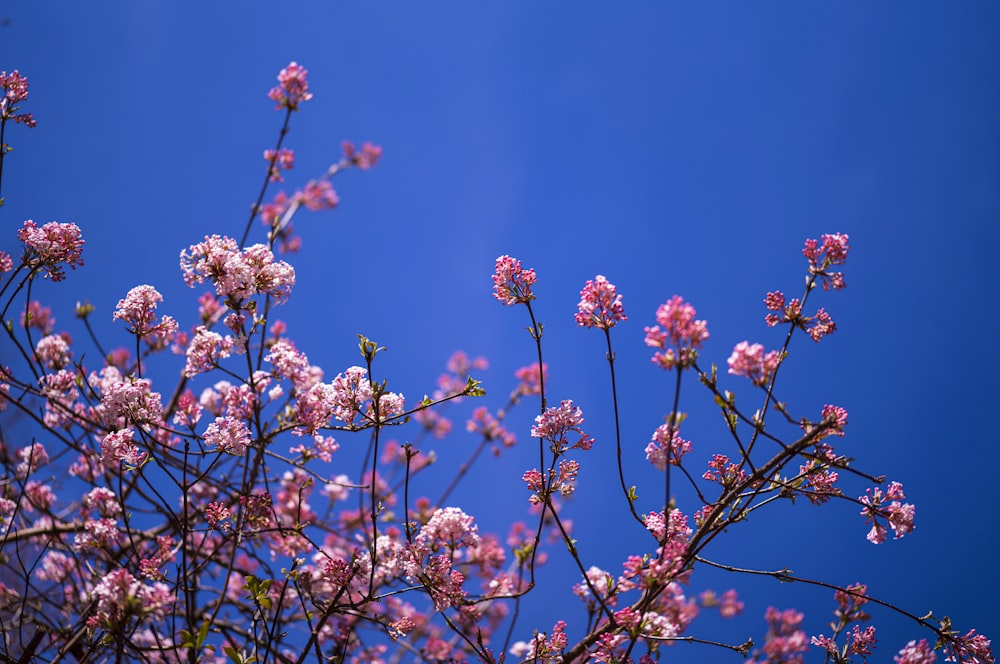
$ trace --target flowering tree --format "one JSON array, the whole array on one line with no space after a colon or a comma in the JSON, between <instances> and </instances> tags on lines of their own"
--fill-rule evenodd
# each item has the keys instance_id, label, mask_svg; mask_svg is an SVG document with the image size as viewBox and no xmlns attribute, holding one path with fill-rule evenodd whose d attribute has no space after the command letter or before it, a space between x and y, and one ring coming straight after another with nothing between
<instances>
[{"instance_id":1,"label":"flowering tree","mask_svg":"<svg viewBox=\"0 0 1000 664\"><path fill-rule=\"evenodd\" d=\"M651 511L640 510L638 488L627 480L622 458L636 454L615 435L620 510L646 538L644 547L626 552L615 571L591 566L574 539L563 508L593 445L611 445L586 433L583 411L568 398L550 405L542 326L534 313L536 273L508 255L495 260L492 293L503 305L524 309L537 361L516 371L517 385L501 408L475 407L465 427L481 441L437 500L413 492L413 480L435 460L432 445L453 430L444 407L486 392L474 375L486 362L457 352L427 397L406 400L380 371L380 344L359 334L360 362L327 381L274 313L293 291L296 271L273 252L292 253L301 246L291 221L300 210L330 209L339 202L330 180L345 169L371 169L382 154L377 146L344 144L342 157L320 177L293 193L266 194L294 165L294 152L283 145L293 114L312 98L304 68L292 62L268 95L284 118L276 145L265 152L264 182L240 238L210 234L180 252L180 268L187 286L205 288L196 315L184 322L159 312L164 298L153 285L137 285L119 299L112 315L129 339L128 347L107 350L88 324L95 307L78 305L85 343L57 330L51 309L32 297L38 281L61 282L83 261L83 232L73 223L24 221L16 235L24 247L19 259L0 252L3 347L0 393L13 423L0 440L0 651L7 661L293 662L334 660L358 662L420 661L653 662L677 641L700 641L762 662L803 662L810 651L828 662L866 661L877 643L868 609L875 605L911 618L924 638L895 646L897 664L943 661L994 662L988 639L972 630L955 630L947 617L919 616L869 594L863 583L842 587L780 570L747 570L707 559L705 548L753 513L785 499L858 511L874 545L912 532L915 512L900 484L860 470L835 445L846 433L848 413L836 404L806 415L776 397L775 386L793 337L804 334L817 343L837 329L829 313L806 302L816 294L842 290L850 240L836 232L804 243L806 286L797 299L775 290L764 297L766 325L787 329L780 349L740 341L727 360L728 374L747 381L742 397L723 387L717 366L698 357L710 327L680 295L659 306L644 338L673 390L671 407L645 447L645 457L663 481L642 491L659 497ZM711 567L817 586L832 594L833 621L826 633L806 634L798 610L768 608L765 633L756 642L696 636L696 618L707 609L732 617L744 608L735 590L698 592L697 570ZM458 483L476 472L482 451L500 453L518 442L504 421L512 409L537 402L539 411L530 432L538 464L522 473L531 520L512 520L506 539L480 532L472 515L448 501ZM580 578L571 591L581 602L543 627L519 623L521 599L535 591L547 554L555 547L565 549ZM583 285L575 323L604 333L616 431L620 431L612 329L628 318L616 286L600 275ZM726 439L703 469L684 462L695 443L682 437L682 396L694 391L718 406ZM33 117L18 111L28 96L28 80L16 71L0 73L0 144L9 120L34 127ZM343 441L368 443L363 465L351 476L335 459ZM853 476L870 486L860 497L841 489L841 477ZM698 498L689 505L676 500L678 483ZM390 435L407 430L411 441L400 445ZM256 227L264 242L249 244Z\"/></svg>"}]
</instances>

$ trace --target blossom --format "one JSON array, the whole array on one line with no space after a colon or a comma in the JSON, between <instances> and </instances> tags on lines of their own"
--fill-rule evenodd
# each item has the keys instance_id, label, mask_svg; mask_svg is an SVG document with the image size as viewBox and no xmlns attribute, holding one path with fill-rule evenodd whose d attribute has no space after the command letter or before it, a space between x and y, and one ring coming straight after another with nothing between
<instances>
[{"instance_id":1,"label":"blossom","mask_svg":"<svg viewBox=\"0 0 1000 664\"><path fill-rule=\"evenodd\" d=\"M663 424L657 428L645 450L647 460L659 470L665 470L667 464L680 465L682 457L691 450L691 442L680 437L676 427L672 427L668 424Z\"/></svg>"},{"instance_id":2,"label":"blossom","mask_svg":"<svg viewBox=\"0 0 1000 664\"><path fill-rule=\"evenodd\" d=\"M806 633L799 628L805 616L800 612L790 609L782 611L770 606L764 614L769 626L764 647L750 660L751 664L763 664L769 662L783 662L789 664L802 664L804 659L802 654L808 649L808 641Z\"/></svg>"},{"instance_id":3,"label":"blossom","mask_svg":"<svg viewBox=\"0 0 1000 664\"><path fill-rule=\"evenodd\" d=\"M531 437L547 439L552 443L552 448L557 454L573 448L588 450L592 447L593 439L581 430L580 426L584 421L580 407L575 407L572 400L563 400L558 407L550 407L542 414L535 417L535 424L531 429ZM575 434L579 438L571 445L566 436L571 433Z\"/></svg>"},{"instance_id":4,"label":"blossom","mask_svg":"<svg viewBox=\"0 0 1000 664\"><path fill-rule=\"evenodd\" d=\"M158 582L152 585L147 585L138 580L126 569L119 568L104 576L94 588L93 596L97 603L94 613L87 619L87 625L92 628L111 628L124 626L130 616L147 617L155 621L163 619L173 604L175 598L166 584Z\"/></svg>"},{"instance_id":5,"label":"blossom","mask_svg":"<svg viewBox=\"0 0 1000 664\"><path fill-rule=\"evenodd\" d=\"M327 180L313 181L308 182L303 191L297 191L294 198L298 199L303 206L312 211L316 211L324 209L334 209L339 203L339 198L332 186Z\"/></svg>"},{"instance_id":6,"label":"blossom","mask_svg":"<svg viewBox=\"0 0 1000 664\"><path fill-rule=\"evenodd\" d=\"M474 523L474 519L458 507L447 507L437 509L425 525L421 527L420 531L416 538L418 544L432 550L436 550L441 546L454 550L461 546L477 546L481 540L478 534L478 528Z\"/></svg>"},{"instance_id":7,"label":"blossom","mask_svg":"<svg viewBox=\"0 0 1000 664\"><path fill-rule=\"evenodd\" d=\"M354 166L362 170L367 170L375 166L381 156L383 151L381 147L368 142L364 142L359 152L351 141L344 141L342 144L344 159Z\"/></svg>"},{"instance_id":8,"label":"blossom","mask_svg":"<svg viewBox=\"0 0 1000 664\"><path fill-rule=\"evenodd\" d=\"M101 461L107 468L115 467L119 462L123 462L129 466L139 466L145 457L145 453L140 451L133 441L134 432L130 429L122 429L105 435L101 441Z\"/></svg>"},{"instance_id":9,"label":"blossom","mask_svg":"<svg viewBox=\"0 0 1000 664\"><path fill-rule=\"evenodd\" d=\"M924 638L919 641L911 641L892 659L897 664L933 664L937 658L931 647Z\"/></svg>"},{"instance_id":10,"label":"blossom","mask_svg":"<svg viewBox=\"0 0 1000 664\"><path fill-rule=\"evenodd\" d=\"M901 502L905 497L901 483L891 481L884 494L879 487L866 490L866 495L859 497L859 501L864 507L860 514L866 517L866 523L873 523L872 527L867 536L868 540L875 544L883 543L886 539L887 529L878 519L884 520L895 534L897 540L914 529L915 506L911 504Z\"/></svg>"},{"instance_id":11,"label":"blossom","mask_svg":"<svg viewBox=\"0 0 1000 664\"><path fill-rule=\"evenodd\" d=\"M119 301L113 316L113 320L124 320L128 326L128 331L140 337L153 336L146 340L152 345L163 344L177 332L178 326L177 322L170 316L165 316L157 323L155 311L156 307L163 299L161 294L153 287L149 285L141 285L132 288L124 298Z\"/></svg>"},{"instance_id":12,"label":"blossom","mask_svg":"<svg viewBox=\"0 0 1000 664\"><path fill-rule=\"evenodd\" d=\"M287 108L291 110L297 110L300 103L312 99L313 95L308 91L307 70L293 61L285 68L280 71L278 77L279 85L271 89L268 94L269 98L277 103L276 110Z\"/></svg>"},{"instance_id":13,"label":"blossom","mask_svg":"<svg viewBox=\"0 0 1000 664\"><path fill-rule=\"evenodd\" d=\"M203 326L197 326L195 336L186 350L187 361L184 370L184 375L189 378L212 369L216 366L219 360L229 357L233 352L235 345L235 339L231 336L223 337L217 333L210 331Z\"/></svg>"},{"instance_id":14,"label":"blossom","mask_svg":"<svg viewBox=\"0 0 1000 664\"><path fill-rule=\"evenodd\" d=\"M28 78L20 74L17 69L11 72L0 71L0 87L3 93L0 97L0 119L5 120L12 119L15 123L24 124L30 128L36 127L36 122L31 113L14 114L19 109L18 104L24 101L29 93L29 87Z\"/></svg>"},{"instance_id":15,"label":"blossom","mask_svg":"<svg viewBox=\"0 0 1000 664\"><path fill-rule=\"evenodd\" d=\"M67 265L72 269L83 265L82 250L84 244L79 227L72 223L49 222L39 228L32 220L26 220L17 235L25 244L23 263L33 270L43 269L47 278L57 281L65 280L63 264Z\"/></svg>"},{"instance_id":16,"label":"blossom","mask_svg":"<svg viewBox=\"0 0 1000 664\"><path fill-rule=\"evenodd\" d=\"M537 363L520 368L515 371L515 377L519 382L514 394L518 396L541 395L541 385L543 381L548 379L548 367L547 363L542 363L540 372L539 370L539 364Z\"/></svg>"},{"instance_id":17,"label":"blossom","mask_svg":"<svg viewBox=\"0 0 1000 664\"><path fill-rule=\"evenodd\" d=\"M506 429L498 419L491 414L485 406L475 408L471 418L467 421L466 430L471 433L480 432L486 441L497 441L504 447L513 447L516 443L516 434ZM495 448L498 455L500 451Z\"/></svg>"},{"instance_id":18,"label":"blossom","mask_svg":"<svg viewBox=\"0 0 1000 664\"><path fill-rule=\"evenodd\" d=\"M67 366L72 359L72 352L66 340L63 335L56 334L47 336L40 339L36 345L35 352L38 359L45 367L51 370L58 370Z\"/></svg>"},{"instance_id":19,"label":"blossom","mask_svg":"<svg viewBox=\"0 0 1000 664\"><path fill-rule=\"evenodd\" d=\"M646 346L660 349L653 354L652 361L668 371L676 365L683 369L691 366L697 356L696 349L700 347L709 336L706 320L695 320L696 312L693 306L686 302L679 296L675 295L657 309L656 315L657 325L644 328Z\"/></svg>"},{"instance_id":20,"label":"blossom","mask_svg":"<svg viewBox=\"0 0 1000 664\"><path fill-rule=\"evenodd\" d=\"M210 446L214 447L234 456L243 456L251 442L251 436L246 424L242 421L230 416L218 418L208 426L204 435L205 442Z\"/></svg>"},{"instance_id":21,"label":"blossom","mask_svg":"<svg viewBox=\"0 0 1000 664\"><path fill-rule=\"evenodd\" d=\"M769 383L781 362L781 354L777 351L770 351L765 354L763 346L759 344L750 344L747 340L737 344L728 360L730 374L747 377L755 386L764 386Z\"/></svg>"},{"instance_id":22,"label":"blossom","mask_svg":"<svg viewBox=\"0 0 1000 664\"><path fill-rule=\"evenodd\" d=\"M956 661L967 662L971 664L994 664L995 660L990 647L990 640L981 634L976 634L974 630L970 630L966 635L953 640L950 645L950 654L944 661Z\"/></svg>"},{"instance_id":23,"label":"blossom","mask_svg":"<svg viewBox=\"0 0 1000 664\"><path fill-rule=\"evenodd\" d=\"M849 248L847 234L824 234L819 241L808 238L802 251L809 264L810 273L818 277L824 290L832 289L837 290L845 287L842 273L828 271L829 266L845 264Z\"/></svg>"},{"instance_id":24,"label":"blossom","mask_svg":"<svg viewBox=\"0 0 1000 664\"><path fill-rule=\"evenodd\" d=\"M628 320L622 306L622 296L616 293L616 286L612 284L602 275L597 275L593 281L588 280L580 293L581 298L578 304L578 312L574 315L578 325L583 327L603 329L608 330L618 322Z\"/></svg>"},{"instance_id":25,"label":"blossom","mask_svg":"<svg viewBox=\"0 0 1000 664\"><path fill-rule=\"evenodd\" d=\"M493 276L494 288L494 297L505 305L509 306L521 303L527 303L536 298L531 291L531 286L535 284L537 279L534 269L523 269L520 261L504 254L496 259L495 272Z\"/></svg>"},{"instance_id":26,"label":"blossom","mask_svg":"<svg viewBox=\"0 0 1000 664\"><path fill-rule=\"evenodd\" d=\"M270 164L270 178L272 182L283 182L284 180L280 173L281 170L291 170L294 166L294 151L287 148L282 148L279 150L269 149L264 151L263 156Z\"/></svg>"},{"instance_id":27,"label":"blossom","mask_svg":"<svg viewBox=\"0 0 1000 664\"><path fill-rule=\"evenodd\" d=\"M294 269L285 261L276 261L271 250L263 244L257 244L241 250L233 238L214 235L205 237L204 241L191 246L180 254L180 265L185 282L189 286L208 281L214 283L217 295L240 300L259 294L271 296L279 302L287 300L295 280Z\"/></svg>"}]
</instances>

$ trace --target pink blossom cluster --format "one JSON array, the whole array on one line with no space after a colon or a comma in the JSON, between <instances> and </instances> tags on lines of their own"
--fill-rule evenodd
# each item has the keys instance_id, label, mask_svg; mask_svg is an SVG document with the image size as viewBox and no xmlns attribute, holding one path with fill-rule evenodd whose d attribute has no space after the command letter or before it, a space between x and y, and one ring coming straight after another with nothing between
<instances>
[{"instance_id":1,"label":"pink blossom cluster","mask_svg":"<svg viewBox=\"0 0 1000 664\"><path fill-rule=\"evenodd\" d=\"M82 252L84 243L80 229L76 224L51 222L39 227L31 220L26 220L17 234L25 246L23 264L33 271L43 271L46 277L55 282L65 280L64 264L72 269L83 265Z\"/></svg>"},{"instance_id":2,"label":"pink blossom cluster","mask_svg":"<svg viewBox=\"0 0 1000 664\"><path fill-rule=\"evenodd\" d=\"M752 664L776 664L780 663L795 664L804 664L804 654L808 648L809 643L807 635L801 628L801 624L804 618L803 614L792 609L780 610L774 607L769 607L764 615L768 625L768 630L764 646L748 661Z\"/></svg>"},{"instance_id":3,"label":"pink blossom cluster","mask_svg":"<svg viewBox=\"0 0 1000 664\"><path fill-rule=\"evenodd\" d=\"M495 441L505 448L513 447L517 441L516 435L503 426L499 419L492 415L484 405L474 410L471 418L467 421L466 430L471 433L479 433L488 441Z\"/></svg>"},{"instance_id":4,"label":"pink blossom cluster","mask_svg":"<svg viewBox=\"0 0 1000 664\"><path fill-rule=\"evenodd\" d=\"M241 250L233 238L213 235L206 236L204 241L191 246L180 254L180 264L185 283L190 286L208 281L214 284L217 294L238 303L256 295L267 295L282 303L287 299L295 282L294 269L285 261L276 261L272 252L266 245L258 244Z\"/></svg>"},{"instance_id":5,"label":"pink blossom cluster","mask_svg":"<svg viewBox=\"0 0 1000 664\"><path fill-rule=\"evenodd\" d=\"M204 436L205 442L210 448L219 450L235 456L243 456L251 442L251 435L246 423L231 416L218 418L207 426Z\"/></svg>"},{"instance_id":6,"label":"pink blossom cluster","mask_svg":"<svg viewBox=\"0 0 1000 664\"><path fill-rule=\"evenodd\" d=\"M300 103L312 99L313 95L308 91L307 70L293 61L285 68L280 71L278 77L279 84L268 92L268 97L273 101L277 102L276 111L286 107L290 111L297 110Z\"/></svg>"},{"instance_id":7,"label":"pink blossom cluster","mask_svg":"<svg viewBox=\"0 0 1000 664\"><path fill-rule=\"evenodd\" d=\"M537 279L534 269L523 269L520 261L504 254L496 259L495 271L493 277L494 284L493 289L495 298L505 305L510 306L520 303L527 303L536 298L530 288L536 283Z\"/></svg>"},{"instance_id":8,"label":"pink blossom cluster","mask_svg":"<svg viewBox=\"0 0 1000 664\"><path fill-rule=\"evenodd\" d=\"M351 141L344 141L342 144L343 157L349 164L362 170L368 170L374 167L382 156L383 148L366 141L362 145L359 151Z\"/></svg>"},{"instance_id":9,"label":"pink blossom cluster","mask_svg":"<svg viewBox=\"0 0 1000 664\"><path fill-rule=\"evenodd\" d=\"M796 298L791 299L786 306L784 294L779 291L767 292L764 302L766 307L770 311L781 311L782 315L770 313L765 316L765 321L771 328L782 322L787 322L805 331L816 342L835 331L837 327L829 314L824 308L820 308L813 317L802 316L802 302Z\"/></svg>"},{"instance_id":10,"label":"pink blossom cluster","mask_svg":"<svg viewBox=\"0 0 1000 664\"><path fill-rule=\"evenodd\" d=\"M691 442L681 438L675 426L666 423L659 426L653 434L652 439L645 449L647 460L659 470L664 471L668 463L677 466L681 465L681 461L686 454L691 451Z\"/></svg>"},{"instance_id":11,"label":"pink blossom cluster","mask_svg":"<svg viewBox=\"0 0 1000 664\"><path fill-rule=\"evenodd\" d=\"M657 326L644 327L646 345L657 349L652 358L652 362L669 371L676 366L682 369L689 368L697 358L697 350L709 336L706 320L695 320L696 312L693 306L685 302L680 296L676 295L656 309Z\"/></svg>"},{"instance_id":12,"label":"pink blossom cluster","mask_svg":"<svg viewBox=\"0 0 1000 664\"><path fill-rule=\"evenodd\" d=\"M828 267L845 264L850 247L848 243L848 235L838 233L822 235L820 241L813 239L806 239L802 254L808 259L810 273L818 277L824 290L832 289L837 290L844 288L845 284L842 273L829 271Z\"/></svg>"},{"instance_id":13,"label":"pink blossom cluster","mask_svg":"<svg viewBox=\"0 0 1000 664\"><path fill-rule=\"evenodd\" d=\"M860 514L866 518L866 523L874 524L866 537L872 543L879 544L885 541L888 530L880 520L884 520L895 533L895 538L898 539L913 531L915 509L914 505L900 502L905 498L901 483L891 482L884 493L879 486L866 490L866 495L859 497L859 501L864 507Z\"/></svg>"},{"instance_id":14,"label":"pink blossom cluster","mask_svg":"<svg viewBox=\"0 0 1000 664\"><path fill-rule=\"evenodd\" d=\"M264 150L263 157L269 164L269 177L271 182L283 182L284 180L280 172L284 170L291 170L294 166L295 157L294 150L287 148L281 148L280 150L270 149Z\"/></svg>"},{"instance_id":15,"label":"pink blossom cluster","mask_svg":"<svg viewBox=\"0 0 1000 664\"><path fill-rule=\"evenodd\" d=\"M20 74L18 70L14 70L9 73L5 71L0 71L0 89L4 93L0 97L0 122L5 122L10 119L16 123L23 124L30 128L36 127L36 122L31 113L16 113L19 109L18 105L28 97L29 89L29 83L27 77Z\"/></svg>"},{"instance_id":16,"label":"pink blossom cluster","mask_svg":"<svg viewBox=\"0 0 1000 664\"><path fill-rule=\"evenodd\" d=\"M729 368L728 372L734 375L746 377L756 386L765 386L769 384L782 360L781 352L775 351L764 352L764 347L760 344L750 344L747 340L737 344L727 361Z\"/></svg>"},{"instance_id":17,"label":"pink blossom cluster","mask_svg":"<svg viewBox=\"0 0 1000 664\"><path fill-rule=\"evenodd\" d=\"M149 285L141 285L131 289L124 299L120 299L113 316L113 320L122 320L126 322L129 332L146 341L149 346L156 348L165 347L168 341L172 339L177 332L178 326L177 322L170 316L164 316L158 320L155 311L159 303L163 301L162 295L153 287Z\"/></svg>"},{"instance_id":18,"label":"pink blossom cluster","mask_svg":"<svg viewBox=\"0 0 1000 664\"><path fill-rule=\"evenodd\" d=\"M519 382L514 394L516 397L525 396L536 395L541 395L541 385L543 381L548 380L548 364L542 363L540 371L538 363L516 369L515 376Z\"/></svg>"},{"instance_id":19,"label":"pink blossom cluster","mask_svg":"<svg viewBox=\"0 0 1000 664\"><path fill-rule=\"evenodd\" d=\"M588 280L580 293L580 300L575 318L578 326L608 330L620 321L628 320L622 305L622 296L617 293L615 285L611 284L603 275L597 275L594 280Z\"/></svg>"},{"instance_id":20,"label":"pink blossom cluster","mask_svg":"<svg viewBox=\"0 0 1000 664\"><path fill-rule=\"evenodd\" d=\"M143 583L124 568L119 568L105 575L92 590L96 605L93 615L87 620L87 625L93 629L101 629L112 630L125 628L131 618L155 622L165 618L175 599L167 585L159 582L149 585Z\"/></svg>"},{"instance_id":21,"label":"pink blossom cluster","mask_svg":"<svg viewBox=\"0 0 1000 664\"><path fill-rule=\"evenodd\" d=\"M578 448L584 450L592 449L593 438L584 432L580 428L584 421L581 409L573 404L573 400L563 400L558 407L550 407L543 413L537 416L531 430L531 437L546 439L550 442L553 451L557 456L570 449ZM572 443L568 437L573 437Z\"/></svg>"}]
</instances>

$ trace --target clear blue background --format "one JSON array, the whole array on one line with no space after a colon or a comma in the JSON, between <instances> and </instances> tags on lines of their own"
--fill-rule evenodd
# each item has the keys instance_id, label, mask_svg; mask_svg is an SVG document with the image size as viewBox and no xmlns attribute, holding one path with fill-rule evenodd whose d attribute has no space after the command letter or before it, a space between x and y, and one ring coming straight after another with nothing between
<instances>
[{"instance_id":1,"label":"clear blue background","mask_svg":"<svg viewBox=\"0 0 1000 664\"><path fill-rule=\"evenodd\" d=\"M628 472L646 511L656 508L661 489L641 452L669 407L672 381L649 363L642 332L659 304L677 292L693 303L712 331L702 361L724 364L734 344L746 338L776 348L783 334L764 327L762 297L771 289L799 296L804 272L801 241L831 231L851 235L846 292L817 295L841 328L821 344L797 337L777 391L797 415L816 417L824 402L850 410L849 434L840 447L865 469L901 481L917 508L917 530L903 540L872 547L857 509L849 504L781 506L732 531L707 552L714 559L749 567L780 568L842 584L865 580L872 592L914 612L951 615L957 627L1000 638L995 543L998 452L995 323L996 224L1000 208L1000 6L992 2L689 3L519 2L502 3L218 2L17 3L0 1L0 67L29 76L37 129L10 128L4 169L3 248L16 251L14 232L24 219L74 221L85 230L87 265L62 285L38 293L54 307L59 329L75 331L71 305L89 298L106 345L126 343L122 328L110 324L114 304L134 285L151 282L168 298L162 309L191 327L197 293L181 283L177 253L206 234L241 234L281 120L265 94L289 60L305 65L315 97L296 114L286 145L297 151L288 186L301 186L337 159L341 139L379 142L386 154L375 171L338 176L339 210L296 218L305 249L291 259L299 277L291 302L278 311L301 348L331 376L357 362L355 333L362 332L391 349L380 368L392 386L414 400L429 390L452 349L490 358L484 378L494 408L513 386L512 371L534 359L523 310L504 309L490 295L492 263L498 254L516 255L539 272L537 308L551 371L550 399L574 398L599 442L584 463L578 497L567 506L585 562L617 572L624 557L650 542L624 524L624 505L611 472L614 442L602 335L575 327L572 317L583 281L602 273L619 286L630 320L615 330ZM707 616L690 630L696 636L739 643L750 635L762 642L767 605L805 609L809 635L821 633L834 605L829 591L698 571L691 589L738 587L747 605L743 617L720 626ZM528 435L532 404L512 419L523 445L468 482L457 499L489 530L502 532L527 495L518 477L537 462ZM579 577L557 548L543 585L518 626L521 639L563 617L574 634L585 615L568 588ZM693 469L730 443L705 392L690 380L682 394ZM930 634L877 610L880 641L875 661L886 661L909 640ZM446 469L463 459L475 442L461 433L436 447ZM681 644L671 655L686 661L738 661L738 655ZM747 407L758 400L745 381L724 378ZM681 490L681 508L697 507ZM846 482L853 496L865 486Z\"/></svg>"}]
</instances>

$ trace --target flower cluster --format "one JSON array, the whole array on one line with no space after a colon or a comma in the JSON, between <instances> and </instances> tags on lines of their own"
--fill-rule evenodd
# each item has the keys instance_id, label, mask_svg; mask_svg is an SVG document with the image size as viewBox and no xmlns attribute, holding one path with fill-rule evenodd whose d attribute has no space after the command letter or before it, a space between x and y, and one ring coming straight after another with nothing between
<instances>
[{"instance_id":1,"label":"flower cluster","mask_svg":"<svg viewBox=\"0 0 1000 664\"><path fill-rule=\"evenodd\" d=\"M0 90L4 93L0 97L0 122L5 122L9 119L16 123L23 124L30 128L36 127L36 122L31 113L16 113L19 104L27 98L29 85L27 77L20 74L17 69L11 72L0 71Z\"/></svg>"},{"instance_id":2,"label":"flower cluster","mask_svg":"<svg viewBox=\"0 0 1000 664\"><path fill-rule=\"evenodd\" d=\"M591 449L594 439L581 430L580 426L584 421L581 408L574 406L572 400L563 400L558 407L550 407L542 414L537 416L531 430L531 436L549 440L554 453L560 454L570 449L579 448L585 450ZM572 433L576 439L571 445L567 436Z\"/></svg>"},{"instance_id":3,"label":"flower cluster","mask_svg":"<svg viewBox=\"0 0 1000 664\"><path fill-rule=\"evenodd\" d=\"M368 142L363 143L359 151L351 141L343 141L342 148L344 160L353 166L362 170L367 170L374 167L382 155L383 151L381 147Z\"/></svg>"},{"instance_id":4,"label":"flower cluster","mask_svg":"<svg viewBox=\"0 0 1000 664\"><path fill-rule=\"evenodd\" d=\"M679 296L675 295L657 309L656 315L657 325L644 328L646 345L657 349L652 358L652 362L669 371L676 366L683 370L692 365L697 357L696 349L701 348L703 343L709 336L706 320L695 320L696 312L693 306L686 302Z\"/></svg>"},{"instance_id":5,"label":"flower cluster","mask_svg":"<svg viewBox=\"0 0 1000 664\"><path fill-rule=\"evenodd\" d=\"M204 435L205 442L209 447L214 448L235 456L243 456L251 443L251 435L246 423L231 416L218 418L208 426Z\"/></svg>"},{"instance_id":6,"label":"flower cluster","mask_svg":"<svg viewBox=\"0 0 1000 664\"><path fill-rule=\"evenodd\" d=\"M824 290L832 289L837 290L844 288L845 284L842 273L829 271L828 267L845 264L849 249L848 238L847 234L824 234L819 241L808 238L802 251L809 264L810 273L818 277Z\"/></svg>"},{"instance_id":7,"label":"flower cluster","mask_svg":"<svg viewBox=\"0 0 1000 664\"><path fill-rule=\"evenodd\" d=\"M294 166L295 155L293 149L281 148L280 150L270 149L265 150L263 154L264 159L269 163L269 177L272 182L283 182L284 178L280 175L282 170L291 170Z\"/></svg>"},{"instance_id":8,"label":"flower cluster","mask_svg":"<svg viewBox=\"0 0 1000 664\"><path fill-rule=\"evenodd\" d=\"M23 263L33 271L43 270L46 277L55 282L65 280L64 265L68 265L72 269L83 265L82 250L84 243L80 229L76 224L51 222L39 227L31 220L26 220L17 234L19 238L25 245Z\"/></svg>"},{"instance_id":9,"label":"flower cluster","mask_svg":"<svg viewBox=\"0 0 1000 664\"><path fill-rule=\"evenodd\" d=\"M802 316L802 304L799 299L793 298L786 304L784 295L781 291L767 292L764 302L767 309L773 312L778 311L783 312L781 316L775 313L770 313L765 316L765 321L771 328L782 322L787 322L805 331L814 341L818 342L823 338L836 330L836 324L824 308L820 308L813 317Z\"/></svg>"},{"instance_id":10,"label":"flower cluster","mask_svg":"<svg viewBox=\"0 0 1000 664\"><path fill-rule=\"evenodd\" d=\"M580 293L581 297L575 319L578 325L584 327L608 330L620 321L627 320L622 304L622 296L617 294L616 287L612 284L602 275L597 275L593 281L588 280Z\"/></svg>"},{"instance_id":11,"label":"flower cluster","mask_svg":"<svg viewBox=\"0 0 1000 664\"><path fill-rule=\"evenodd\" d=\"M534 269L522 269L521 261L506 255L497 258L493 278L494 285L493 289L495 298L505 305L509 306L529 302L536 298L531 290L537 279Z\"/></svg>"},{"instance_id":12,"label":"flower cluster","mask_svg":"<svg viewBox=\"0 0 1000 664\"><path fill-rule=\"evenodd\" d=\"M652 439L645 449L646 457L648 461L661 471L666 469L667 464L680 465L682 459L691 449L691 442L681 438L675 426L666 423L659 426L653 434Z\"/></svg>"},{"instance_id":13,"label":"flower cluster","mask_svg":"<svg viewBox=\"0 0 1000 664\"><path fill-rule=\"evenodd\" d=\"M268 97L273 101L277 102L276 111L286 107L289 111L297 110L300 103L312 99L313 95L308 91L307 70L293 61L285 68L280 71L278 77L279 85L271 89L268 93Z\"/></svg>"},{"instance_id":14,"label":"flower cluster","mask_svg":"<svg viewBox=\"0 0 1000 664\"><path fill-rule=\"evenodd\" d=\"M737 344L727 362L729 367L728 373L735 375L746 377L756 386L765 386L770 382L782 360L781 354L777 351L768 351L765 355L764 348L761 344L750 344L747 340Z\"/></svg>"},{"instance_id":15,"label":"flower cluster","mask_svg":"<svg viewBox=\"0 0 1000 664\"><path fill-rule=\"evenodd\" d=\"M186 285L191 286L208 281L213 282L217 294L238 303L255 295L262 294L272 297L278 302L286 301L295 283L294 269L285 261L276 261L270 249L264 245L257 244L241 250L234 239L217 235L206 236L204 241L191 246L180 254L180 265Z\"/></svg>"},{"instance_id":16,"label":"flower cluster","mask_svg":"<svg viewBox=\"0 0 1000 664\"><path fill-rule=\"evenodd\" d=\"M887 528L878 519L883 519L895 533L895 538L898 539L913 531L915 509L914 505L900 502L905 496L901 483L891 481L884 494L879 487L867 490L865 496L861 496L858 500L865 508L859 513L866 518L866 523L873 523L872 527L867 536L868 540L876 545L882 543L886 540Z\"/></svg>"},{"instance_id":17,"label":"flower cluster","mask_svg":"<svg viewBox=\"0 0 1000 664\"><path fill-rule=\"evenodd\" d=\"M156 307L163 300L162 296L154 287L147 285L141 285L131 289L124 299L119 300L113 316L113 320L122 320L126 322L129 332L140 338L144 338L151 347L163 347L176 333L178 329L178 323L170 316L164 316L158 322L155 312Z\"/></svg>"}]
</instances>

